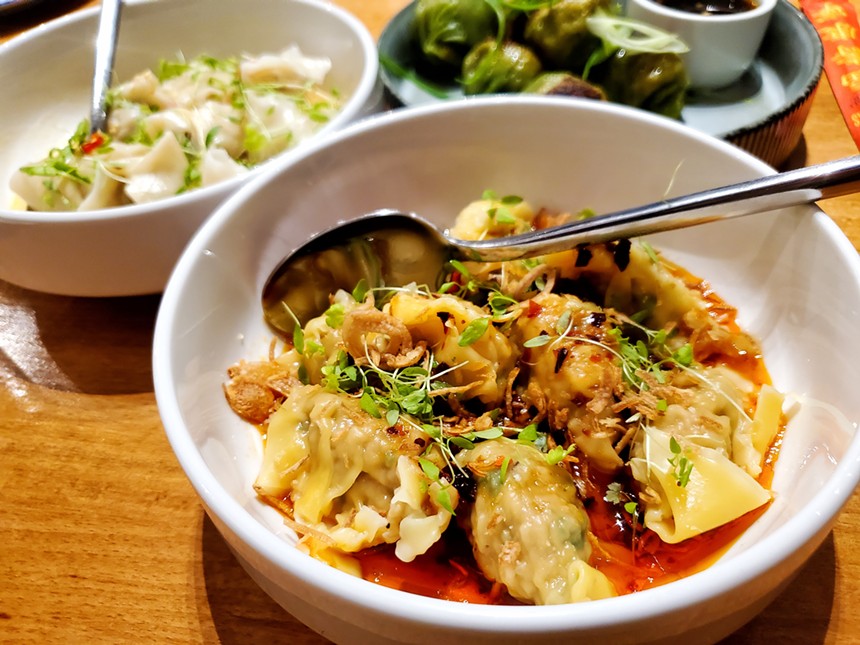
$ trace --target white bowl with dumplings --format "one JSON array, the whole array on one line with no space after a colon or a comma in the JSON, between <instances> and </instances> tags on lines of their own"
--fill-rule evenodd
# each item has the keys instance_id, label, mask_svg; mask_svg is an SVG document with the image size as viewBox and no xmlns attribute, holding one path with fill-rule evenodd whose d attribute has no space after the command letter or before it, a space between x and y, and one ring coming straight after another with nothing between
<instances>
[{"instance_id":1,"label":"white bowl with dumplings","mask_svg":"<svg viewBox=\"0 0 860 645\"><path fill-rule=\"evenodd\" d=\"M44 24L0 45L0 63L5 86L15 88L15 101L6 101L0 111L0 138L4 151L0 172L0 279L28 289L73 296L122 296L161 292L177 258L194 231L221 201L269 163L249 164L220 173L216 166L202 186L185 192L166 181L158 188L169 197L148 197L147 176L137 183L134 202L128 199L121 205L102 209L99 198L71 205L79 210L52 212L30 209L9 184L20 167L40 163L53 148L62 148L89 113L90 92L99 9L93 6ZM366 28L351 14L326 2L311 0L252 0L240 3L224 0L129 0L123 6L113 84L126 82L145 70L157 70L161 60L190 60L200 55L217 58L274 55L296 46L303 58L325 67L320 87L337 95L339 106L308 137L322 136L379 109L381 97L375 43ZM290 155L307 142L296 137L280 155ZM209 131L217 138L227 130L215 126ZM49 182L52 178L39 176L28 179ZM97 195L96 181L89 195Z\"/></svg>"},{"instance_id":2,"label":"white bowl with dumplings","mask_svg":"<svg viewBox=\"0 0 860 645\"><path fill-rule=\"evenodd\" d=\"M261 465L260 430L236 416L223 396L228 368L241 360L264 360L274 334L263 321L260 298L264 282L281 259L304 241L338 222L382 207L417 212L443 227L484 189L520 195L549 208L604 212L771 173L773 169L738 149L679 124L619 106L540 97L485 97L395 112L365 120L276 164L225 202L194 237L180 259L165 292L155 328L153 370L157 402L168 439L204 507L251 577L288 612L335 643L659 643L714 643L746 624L779 594L824 539L860 479L860 408L853 375L860 353L853 336L860 323L860 262L852 245L828 217L812 205L655 235L648 240L668 257L709 282L715 291L738 309L738 323L760 341L775 388L804 402L788 422L772 485L775 500L715 564L685 578L631 594L573 604L497 606L446 601L387 588L337 570L297 549L297 537L276 511L258 498L253 487Z\"/></svg>"}]
</instances>

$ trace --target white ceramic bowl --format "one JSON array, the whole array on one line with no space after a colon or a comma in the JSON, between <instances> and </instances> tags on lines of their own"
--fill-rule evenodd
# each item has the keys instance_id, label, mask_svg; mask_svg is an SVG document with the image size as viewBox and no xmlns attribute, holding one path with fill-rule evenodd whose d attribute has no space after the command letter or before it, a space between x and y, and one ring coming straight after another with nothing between
<instances>
[{"instance_id":1,"label":"white ceramic bowl","mask_svg":"<svg viewBox=\"0 0 860 645\"><path fill-rule=\"evenodd\" d=\"M776 387L836 406L844 416L816 406L791 421L773 481L777 500L722 560L703 572L665 586L617 598L567 606L477 606L444 601L396 591L344 574L293 549L295 538L272 509L256 499L252 486L261 461L260 433L233 414L222 395L226 369L240 358L264 359L272 335L261 319L260 292L266 277L283 255L335 221L382 207L417 211L443 225L486 188L523 195L550 208L609 210L773 172L769 167L738 149L666 119L610 104L547 98L479 98L398 111L356 124L280 163L230 198L204 225L183 254L165 291L155 330L153 369L157 402L169 442L211 517L251 576L283 607L314 629L337 643L586 643L712 643L741 626L770 602L822 541L860 479L860 407L855 377L860 351L854 337L860 325L860 261L855 250L831 220L811 205L654 236L650 240L670 257L711 282L718 293L739 307L739 322L761 340Z\"/></svg>"},{"instance_id":2,"label":"white ceramic bowl","mask_svg":"<svg viewBox=\"0 0 860 645\"><path fill-rule=\"evenodd\" d=\"M0 46L0 78L6 88L14 88L14 96L0 104L0 279L31 289L66 295L89 296L136 295L161 291L177 258L194 231L221 201L261 168L243 177L150 204L127 206L100 211L65 213L38 213L10 209L14 201L7 182L15 169L42 157L53 147L64 144L80 121L89 114L90 87L99 8L93 7L44 24ZM295 42L306 54L330 57L333 66L325 84L340 91L346 102L342 111L315 136L323 135L378 108L381 99L375 43L366 28L352 15L330 4L315 0L162 0L129 0L123 9L114 77L122 81L181 52L188 58L204 52L219 57L276 52Z\"/></svg>"},{"instance_id":3,"label":"white ceramic bowl","mask_svg":"<svg viewBox=\"0 0 860 645\"><path fill-rule=\"evenodd\" d=\"M666 6L653 0L626 0L626 12L629 17L649 23L679 36L691 49L683 56L692 89L716 89L723 88L737 81L754 61L765 34L778 0L756 0L755 8L737 13L708 15L681 10Z\"/></svg>"}]
</instances>

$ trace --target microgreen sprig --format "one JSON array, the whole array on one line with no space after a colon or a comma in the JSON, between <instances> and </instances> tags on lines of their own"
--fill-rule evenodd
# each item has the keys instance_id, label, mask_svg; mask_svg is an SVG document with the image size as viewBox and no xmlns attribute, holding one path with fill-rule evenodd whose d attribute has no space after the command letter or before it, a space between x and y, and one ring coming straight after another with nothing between
<instances>
[{"instance_id":1,"label":"microgreen sprig","mask_svg":"<svg viewBox=\"0 0 860 645\"><path fill-rule=\"evenodd\" d=\"M693 468L693 463L683 454L683 450L674 436L670 436L670 449L673 455L669 460L673 468L673 475L676 481L677 485L683 488L689 483Z\"/></svg>"}]
</instances>

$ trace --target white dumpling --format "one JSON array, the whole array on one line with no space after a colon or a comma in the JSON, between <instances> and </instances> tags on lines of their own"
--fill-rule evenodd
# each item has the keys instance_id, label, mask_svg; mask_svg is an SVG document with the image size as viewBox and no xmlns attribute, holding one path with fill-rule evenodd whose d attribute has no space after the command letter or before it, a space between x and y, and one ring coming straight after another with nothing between
<instances>
[{"instance_id":1,"label":"white dumpling","mask_svg":"<svg viewBox=\"0 0 860 645\"><path fill-rule=\"evenodd\" d=\"M548 421L554 430L567 430L581 452L600 470L611 472L624 465L613 447L619 436L617 426L604 424L601 420L615 416L610 406L593 407L590 402L597 398L612 398L620 381L620 370L611 368L617 360L610 350L597 344L597 340L608 343L606 335L610 319L599 306L572 295L537 294L532 300L537 311L534 315L519 316L513 328L521 344L543 335L553 341L531 348L528 357L528 388L524 396L530 399L542 399L534 403L538 408L548 410ZM582 337L596 342L581 342Z\"/></svg>"},{"instance_id":2,"label":"white dumpling","mask_svg":"<svg viewBox=\"0 0 860 645\"><path fill-rule=\"evenodd\" d=\"M188 166L188 162L182 149L175 137L169 134L161 137L151 149L136 163L127 169L128 181L125 192L134 203L146 203L177 194L185 184L185 173Z\"/></svg>"},{"instance_id":3,"label":"white dumpling","mask_svg":"<svg viewBox=\"0 0 860 645\"><path fill-rule=\"evenodd\" d=\"M123 141L135 135L138 129L138 125L143 118L145 110L141 104L126 102L121 102L110 110L107 123L108 133L116 140Z\"/></svg>"},{"instance_id":4,"label":"white dumpling","mask_svg":"<svg viewBox=\"0 0 860 645\"><path fill-rule=\"evenodd\" d=\"M244 151L244 134L242 126L243 117L242 113L231 105L213 101L206 101L197 109L191 111L190 116L193 143L196 148L202 150L206 148L220 148L226 151L234 159L238 159Z\"/></svg>"},{"instance_id":5,"label":"white dumpling","mask_svg":"<svg viewBox=\"0 0 860 645\"><path fill-rule=\"evenodd\" d=\"M331 69L331 60L324 57L314 57L303 55L300 49L295 45L291 45L279 54L265 54L253 59L244 60L240 65L240 77L246 85L273 83L302 83L307 80L316 83L321 84Z\"/></svg>"},{"instance_id":6,"label":"white dumpling","mask_svg":"<svg viewBox=\"0 0 860 645\"><path fill-rule=\"evenodd\" d=\"M151 70L147 69L137 74L128 81L121 84L114 89L114 95L117 98L144 105L160 105L160 101L157 97L157 93L160 87L160 83L155 73Z\"/></svg>"},{"instance_id":7,"label":"white dumpling","mask_svg":"<svg viewBox=\"0 0 860 645\"><path fill-rule=\"evenodd\" d=\"M783 422L783 416L782 409L785 398L783 394L770 385L764 384L758 394L755 413L751 421L742 424L735 432L733 436L732 453L732 460L743 468L753 477L758 477L762 470L762 464L764 457L771 445Z\"/></svg>"},{"instance_id":8,"label":"white dumpling","mask_svg":"<svg viewBox=\"0 0 860 645\"><path fill-rule=\"evenodd\" d=\"M267 159L286 149L295 141L304 139L318 128L318 124L310 119L308 115L299 107L294 99L277 93L248 91L245 98L248 115L248 127L259 134L258 141L247 150L248 158L255 163Z\"/></svg>"},{"instance_id":9,"label":"white dumpling","mask_svg":"<svg viewBox=\"0 0 860 645\"><path fill-rule=\"evenodd\" d=\"M124 194L125 183L118 180L116 176L106 172L103 165L97 165L94 178L87 196L78 206L78 210L96 210L116 206L128 202Z\"/></svg>"},{"instance_id":10,"label":"white dumpling","mask_svg":"<svg viewBox=\"0 0 860 645\"><path fill-rule=\"evenodd\" d=\"M248 169L234 160L226 151L220 148L209 148L203 154L199 166L201 181L201 186L209 186L247 173Z\"/></svg>"},{"instance_id":11,"label":"white dumpling","mask_svg":"<svg viewBox=\"0 0 860 645\"><path fill-rule=\"evenodd\" d=\"M165 134L172 134L177 141L182 141L191 137L194 132L191 119L193 113L188 109L176 108L158 111L141 119L141 128L153 141Z\"/></svg>"}]
</instances>

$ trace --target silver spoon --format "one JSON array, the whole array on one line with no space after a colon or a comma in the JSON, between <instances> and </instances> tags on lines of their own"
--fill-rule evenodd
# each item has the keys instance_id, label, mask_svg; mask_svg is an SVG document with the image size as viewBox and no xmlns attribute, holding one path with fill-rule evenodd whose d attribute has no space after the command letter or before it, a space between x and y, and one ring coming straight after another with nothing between
<instances>
[{"instance_id":1,"label":"silver spoon","mask_svg":"<svg viewBox=\"0 0 860 645\"><path fill-rule=\"evenodd\" d=\"M121 14L122 0L102 0L101 4L98 29L95 48L95 65L93 78L90 117L90 134L106 131L107 120L106 97L111 84Z\"/></svg>"},{"instance_id":2,"label":"silver spoon","mask_svg":"<svg viewBox=\"0 0 860 645\"><path fill-rule=\"evenodd\" d=\"M292 334L296 318L302 325L328 308L330 295L338 289L352 290L362 277L372 286L400 286L414 282L435 287L447 260L505 261L532 257L570 249L578 245L633 237L778 209L860 191L860 155L850 157L691 194L510 237L477 241L453 239L419 216L387 210L380 210L340 224L318 235L284 259L270 275L261 294L265 319L276 329Z\"/></svg>"}]
</instances>

